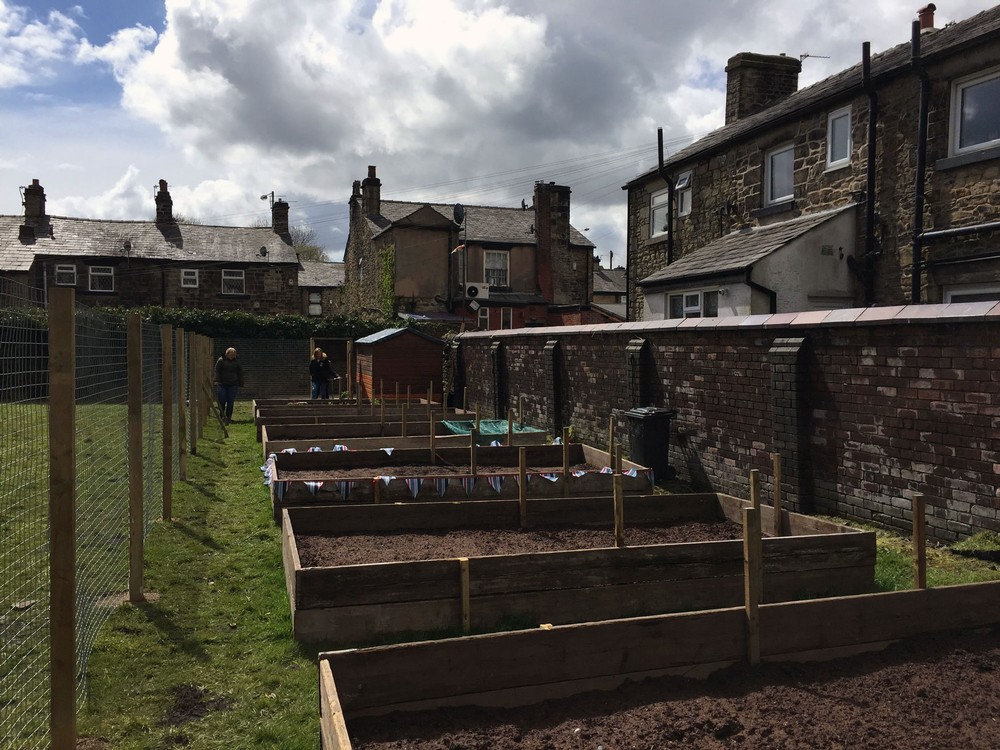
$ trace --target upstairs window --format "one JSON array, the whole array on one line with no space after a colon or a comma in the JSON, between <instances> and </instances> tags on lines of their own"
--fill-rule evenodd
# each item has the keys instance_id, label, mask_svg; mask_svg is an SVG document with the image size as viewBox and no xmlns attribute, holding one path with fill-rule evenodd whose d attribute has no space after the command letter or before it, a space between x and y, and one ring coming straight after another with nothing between
<instances>
[{"instance_id":1,"label":"upstairs window","mask_svg":"<svg viewBox=\"0 0 1000 750\"><path fill-rule=\"evenodd\" d=\"M89 291L96 292L112 292L115 290L114 279L114 268L103 266L93 266L89 268Z\"/></svg>"},{"instance_id":2,"label":"upstairs window","mask_svg":"<svg viewBox=\"0 0 1000 750\"><path fill-rule=\"evenodd\" d=\"M55 284L61 286L75 286L77 282L75 265L57 265L55 268Z\"/></svg>"},{"instance_id":3,"label":"upstairs window","mask_svg":"<svg viewBox=\"0 0 1000 750\"><path fill-rule=\"evenodd\" d=\"M1000 68L989 72L954 82L952 93L951 143L952 154L957 155L1000 145Z\"/></svg>"},{"instance_id":4,"label":"upstairs window","mask_svg":"<svg viewBox=\"0 0 1000 750\"><path fill-rule=\"evenodd\" d=\"M769 205L791 200L793 195L794 144L787 144L767 152L765 159L765 204Z\"/></svg>"},{"instance_id":5,"label":"upstairs window","mask_svg":"<svg viewBox=\"0 0 1000 750\"><path fill-rule=\"evenodd\" d=\"M235 295L243 295L246 293L245 288L245 272L242 270L223 269L222 274L222 294Z\"/></svg>"},{"instance_id":6,"label":"upstairs window","mask_svg":"<svg viewBox=\"0 0 1000 750\"><path fill-rule=\"evenodd\" d=\"M852 144L851 131L851 107L846 107L830 113L828 117L827 138L827 168L832 169L848 165L850 161Z\"/></svg>"},{"instance_id":7,"label":"upstairs window","mask_svg":"<svg viewBox=\"0 0 1000 750\"><path fill-rule=\"evenodd\" d=\"M677 318L700 317L718 317L718 302L719 294L718 290L686 292L681 294L672 294L668 296L668 317L672 319Z\"/></svg>"},{"instance_id":8,"label":"upstairs window","mask_svg":"<svg viewBox=\"0 0 1000 750\"><path fill-rule=\"evenodd\" d=\"M199 283L199 273L197 269L181 269L181 288L197 288Z\"/></svg>"},{"instance_id":9,"label":"upstairs window","mask_svg":"<svg viewBox=\"0 0 1000 750\"><path fill-rule=\"evenodd\" d=\"M650 200L650 237L655 237L668 234L669 191L665 189L652 194Z\"/></svg>"},{"instance_id":10,"label":"upstairs window","mask_svg":"<svg viewBox=\"0 0 1000 750\"><path fill-rule=\"evenodd\" d=\"M308 314L311 316L320 316L323 314L322 307L322 292L310 292L308 296L309 303L308 306Z\"/></svg>"},{"instance_id":11,"label":"upstairs window","mask_svg":"<svg viewBox=\"0 0 1000 750\"><path fill-rule=\"evenodd\" d=\"M691 214L692 191L691 188L691 171L687 171L679 175L675 183L676 216L681 217Z\"/></svg>"},{"instance_id":12,"label":"upstairs window","mask_svg":"<svg viewBox=\"0 0 1000 750\"><path fill-rule=\"evenodd\" d=\"M484 254L484 283L490 286L506 287L509 286L508 280L509 274L509 253L506 251L498 251L486 250Z\"/></svg>"}]
</instances>

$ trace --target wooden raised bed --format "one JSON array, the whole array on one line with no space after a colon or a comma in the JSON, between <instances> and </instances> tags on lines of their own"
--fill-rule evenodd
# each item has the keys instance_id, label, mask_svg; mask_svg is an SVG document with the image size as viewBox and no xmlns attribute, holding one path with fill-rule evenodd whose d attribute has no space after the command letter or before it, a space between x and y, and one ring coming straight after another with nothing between
<instances>
[{"instance_id":1,"label":"wooden raised bed","mask_svg":"<svg viewBox=\"0 0 1000 750\"><path fill-rule=\"evenodd\" d=\"M269 490L275 521L279 522L282 507L335 503L404 502L414 500L451 500L509 498L518 497L519 446L476 447L477 466L503 467L501 471L471 472L470 448L439 448L435 445L433 462L429 449L397 449L388 454L385 450L278 453L269 455L270 475ZM600 471L609 465L608 453L577 442L566 446L569 466L590 465L596 469L563 477L563 445L525 445L528 466L549 467L542 471L532 468L527 471L527 494L531 497L612 494L613 474ZM653 484L650 469L623 460L622 470L635 475L622 477L623 491L629 493L649 492ZM375 479L385 474L386 467L392 470L392 479ZM359 477L358 468L371 470Z\"/></svg>"},{"instance_id":2,"label":"wooden raised bed","mask_svg":"<svg viewBox=\"0 0 1000 750\"><path fill-rule=\"evenodd\" d=\"M459 632L466 617L472 630L494 630L505 617L526 623L571 623L645 614L734 606L743 599L743 542L739 540L614 548L610 530L607 548L476 557L460 563L461 558L302 568L295 536L302 534L342 534L468 528L519 528L519 502L498 500L482 502L288 508L283 511L283 558L296 640L354 645L380 637L401 639L416 633ZM763 539L764 601L868 592L874 588L875 534L785 511L783 517L789 536ZM626 496L624 501L627 544L629 526L678 523L682 520L739 520L744 502L724 494ZM528 499L526 516L531 526L565 525L611 527L614 505L609 497Z\"/></svg>"},{"instance_id":3,"label":"wooden raised bed","mask_svg":"<svg viewBox=\"0 0 1000 750\"><path fill-rule=\"evenodd\" d=\"M317 439L313 438L277 440L271 439L265 434L262 440L264 457L288 449L293 449L297 452L305 452L312 448L317 447L324 451L334 451L334 446L345 445L352 451L407 448L429 449L429 435L416 436L370 437L346 437ZM547 444L549 438L547 434L540 431L512 433L514 446L541 445ZM467 448L470 444L470 435L440 434L435 437L435 447ZM480 436L479 444L484 446L497 437L506 445L508 436Z\"/></svg>"},{"instance_id":4,"label":"wooden raised bed","mask_svg":"<svg viewBox=\"0 0 1000 750\"><path fill-rule=\"evenodd\" d=\"M748 646L746 612L743 607L621 620L319 654L321 746L324 750L351 750L348 732L352 718L400 711L422 711L442 706L523 705L597 689L611 690L628 680L716 668L745 660ZM801 660L881 647L894 640L927 633L982 627L1000 622L1000 581L947 587L760 605L760 656L772 660Z\"/></svg>"},{"instance_id":5,"label":"wooden raised bed","mask_svg":"<svg viewBox=\"0 0 1000 750\"><path fill-rule=\"evenodd\" d=\"M466 419L470 416L465 411L434 406L429 412L425 406L402 409L396 406L384 410L376 409L373 413L367 409L340 412L332 409L305 407L259 407L255 422L258 441L262 440L262 430L263 426L290 425L344 425L366 423L400 422L405 421L410 425L428 424L432 417L437 421L445 419Z\"/></svg>"},{"instance_id":6,"label":"wooden raised bed","mask_svg":"<svg viewBox=\"0 0 1000 750\"><path fill-rule=\"evenodd\" d=\"M371 408L371 401L364 399L360 401L354 398L346 399L335 398L329 399L312 399L308 396L281 396L257 398L252 401L253 414L255 418L261 408L294 406L299 407L309 407L349 413L368 412ZM426 406L426 399L413 397L409 400L410 408L416 408L421 405ZM386 394L387 407L390 403L396 408L405 400L395 401L392 394ZM433 406L442 406L437 402L431 402Z\"/></svg>"}]
</instances>

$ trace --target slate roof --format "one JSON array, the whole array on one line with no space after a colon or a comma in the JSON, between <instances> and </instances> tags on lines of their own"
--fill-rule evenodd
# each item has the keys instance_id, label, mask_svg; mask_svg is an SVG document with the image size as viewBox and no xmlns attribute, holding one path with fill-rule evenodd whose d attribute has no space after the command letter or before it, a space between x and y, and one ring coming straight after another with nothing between
<instances>
[{"instance_id":1,"label":"slate roof","mask_svg":"<svg viewBox=\"0 0 1000 750\"><path fill-rule=\"evenodd\" d=\"M379 343L404 334L409 333L419 336L435 343L444 344L443 340L436 338L418 330L404 327L402 328L387 328L356 340L355 344L372 344Z\"/></svg>"},{"instance_id":2,"label":"slate roof","mask_svg":"<svg viewBox=\"0 0 1000 750\"><path fill-rule=\"evenodd\" d=\"M862 63L855 65L806 88L800 90L761 112L735 121L709 134L664 160L664 166L675 166L709 154L730 144L752 136L756 131L771 128L784 120L796 118L813 109L829 106L834 100L846 100L862 93ZM964 20L920 35L920 56L926 64L967 50L969 46L1000 35L1000 4ZM897 76L911 74L911 49L909 40L871 57L871 74L876 87ZM655 167L627 183L624 189L643 183L659 172Z\"/></svg>"},{"instance_id":3,"label":"slate roof","mask_svg":"<svg viewBox=\"0 0 1000 750\"><path fill-rule=\"evenodd\" d=\"M479 206L464 206L466 214L465 226L469 233L469 242L493 242L534 245L537 241L537 235L530 230L536 221L535 212L531 209ZM401 221L425 206L429 206L449 222L453 221L453 205L381 200L380 205L381 220L368 220L374 236L389 228L392 223ZM582 233L570 226L570 245L595 248L593 243Z\"/></svg>"},{"instance_id":4,"label":"slate roof","mask_svg":"<svg viewBox=\"0 0 1000 750\"><path fill-rule=\"evenodd\" d=\"M594 269L593 284L593 293L613 293L622 294L626 293L626 282L625 269L621 267L613 269L606 269L598 267Z\"/></svg>"},{"instance_id":5,"label":"slate roof","mask_svg":"<svg viewBox=\"0 0 1000 750\"><path fill-rule=\"evenodd\" d=\"M655 273L641 280L638 285L645 286L699 277L731 275L742 271L788 243L842 213L854 209L857 203L833 210L804 215L784 222L748 228L733 232L693 251Z\"/></svg>"},{"instance_id":6,"label":"slate roof","mask_svg":"<svg viewBox=\"0 0 1000 750\"><path fill-rule=\"evenodd\" d=\"M49 216L47 224L36 227L34 241L21 241L18 228L25 222L23 216L0 216L0 271L28 271L35 256L60 257L88 257L103 258L116 257L164 261L262 264L297 263L297 257L289 237L282 238L267 227L242 227L177 224L158 225L154 222L86 219ZM125 250L126 239L131 245ZM261 256L261 248L267 251Z\"/></svg>"},{"instance_id":7,"label":"slate roof","mask_svg":"<svg viewBox=\"0 0 1000 750\"><path fill-rule=\"evenodd\" d=\"M301 261L298 277L298 287L340 287L344 285L345 274L344 263L337 262Z\"/></svg>"}]
</instances>

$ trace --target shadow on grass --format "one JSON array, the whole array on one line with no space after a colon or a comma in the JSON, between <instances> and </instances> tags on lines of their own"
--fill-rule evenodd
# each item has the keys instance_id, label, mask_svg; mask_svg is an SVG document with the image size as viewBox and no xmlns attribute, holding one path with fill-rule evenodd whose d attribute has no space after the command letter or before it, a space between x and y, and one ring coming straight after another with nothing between
<instances>
[{"instance_id":1,"label":"shadow on grass","mask_svg":"<svg viewBox=\"0 0 1000 750\"><path fill-rule=\"evenodd\" d=\"M208 661L210 657L203 648L198 638L194 633L179 626L174 620L169 612L155 602L145 601L135 605L168 641L180 651L200 661Z\"/></svg>"},{"instance_id":2,"label":"shadow on grass","mask_svg":"<svg viewBox=\"0 0 1000 750\"><path fill-rule=\"evenodd\" d=\"M174 521L173 524L176 529L194 541L216 551L221 551L225 548L217 542L212 536L206 534L202 534L181 521Z\"/></svg>"}]
</instances>

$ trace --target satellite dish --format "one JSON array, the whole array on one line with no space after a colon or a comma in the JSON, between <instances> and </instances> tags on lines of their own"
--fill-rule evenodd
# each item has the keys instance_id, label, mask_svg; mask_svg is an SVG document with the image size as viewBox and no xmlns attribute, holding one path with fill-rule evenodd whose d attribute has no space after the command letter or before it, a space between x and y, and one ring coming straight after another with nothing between
<instances>
[{"instance_id":1,"label":"satellite dish","mask_svg":"<svg viewBox=\"0 0 1000 750\"><path fill-rule=\"evenodd\" d=\"M463 224L465 217L465 210L461 203L456 203L453 210L453 214L455 223L461 225Z\"/></svg>"}]
</instances>

